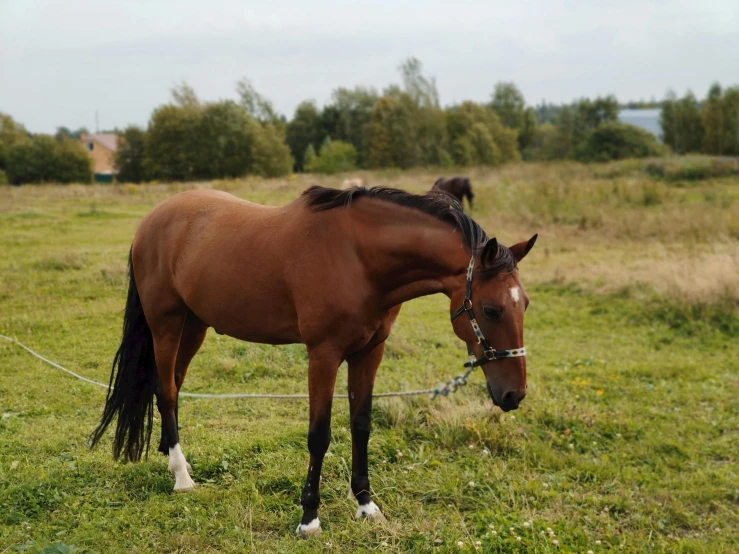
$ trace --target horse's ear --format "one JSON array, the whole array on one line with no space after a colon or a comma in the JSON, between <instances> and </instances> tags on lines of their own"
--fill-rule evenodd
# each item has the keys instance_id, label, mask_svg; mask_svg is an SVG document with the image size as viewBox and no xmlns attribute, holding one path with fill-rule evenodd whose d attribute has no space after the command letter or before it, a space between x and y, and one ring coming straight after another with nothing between
<instances>
[{"instance_id":1,"label":"horse's ear","mask_svg":"<svg viewBox=\"0 0 739 554\"><path fill-rule=\"evenodd\" d=\"M485 245L482 252L480 256L480 261L483 268L488 265L495 260L498 250L498 243L496 238L491 238Z\"/></svg>"},{"instance_id":2,"label":"horse's ear","mask_svg":"<svg viewBox=\"0 0 739 554\"><path fill-rule=\"evenodd\" d=\"M518 263L528 254L528 253L533 247L538 237L538 233L533 236L526 242L518 243L510 247L510 249Z\"/></svg>"}]
</instances>

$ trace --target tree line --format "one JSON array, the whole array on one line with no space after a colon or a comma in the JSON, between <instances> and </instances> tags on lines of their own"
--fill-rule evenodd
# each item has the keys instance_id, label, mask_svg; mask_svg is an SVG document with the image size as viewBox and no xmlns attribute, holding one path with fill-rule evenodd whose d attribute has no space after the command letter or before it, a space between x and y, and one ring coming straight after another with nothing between
<instances>
[{"instance_id":1,"label":"tree line","mask_svg":"<svg viewBox=\"0 0 739 554\"><path fill-rule=\"evenodd\" d=\"M237 100L202 101L187 83L174 87L171 100L153 111L146 130L133 125L121 131L116 162L120 182L207 180L248 175L277 176L296 172L332 173L360 168L375 169L386 168L494 166L518 160L557 160L604 161L629 157L659 156L667 152L739 155L739 87L722 88L714 84L700 103L691 92L679 99L671 91L661 104L662 145L651 133L618 121L620 106L615 96L580 99L568 104L529 106L518 88L508 81L496 84L487 102L467 102L442 108L435 79L424 74L422 64L413 57L399 65L400 82L379 92L371 87L337 88L328 103L321 107L311 100L300 103L290 120L278 114L271 103L245 79L236 85ZM29 134L10 117L0 114L0 181L6 173L10 183L90 181L89 159L75 140L86 131L60 128L55 136Z\"/></svg>"}]
</instances>

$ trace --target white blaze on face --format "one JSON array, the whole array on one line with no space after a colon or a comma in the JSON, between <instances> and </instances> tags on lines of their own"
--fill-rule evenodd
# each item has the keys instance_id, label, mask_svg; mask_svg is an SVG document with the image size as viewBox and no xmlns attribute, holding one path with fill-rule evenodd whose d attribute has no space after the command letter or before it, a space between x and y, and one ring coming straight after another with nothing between
<instances>
[{"instance_id":1,"label":"white blaze on face","mask_svg":"<svg viewBox=\"0 0 739 554\"><path fill-rule=\"evenodd\" d=\"M511 296L514 302L514 305L517 305L520 299L520 291L519 287L516 286L509 288Z\"/></svg>"}]
</instances>

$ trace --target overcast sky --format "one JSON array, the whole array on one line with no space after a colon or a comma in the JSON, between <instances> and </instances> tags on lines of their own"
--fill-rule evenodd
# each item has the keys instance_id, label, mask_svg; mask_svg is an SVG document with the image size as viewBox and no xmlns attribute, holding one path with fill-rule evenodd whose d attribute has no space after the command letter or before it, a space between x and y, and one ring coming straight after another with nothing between
<instances>
[{"instance_id":1,"label":"overcast sky","mask_svg":"<svg viewBox=\"0 0 739 554\"><path fill-rule=\"evenodd\" d=\"M235 98L235 83L245 76L289 118L300 101L313 98L323 105L337 86L371 85L379 89L399 80L397 65L411 55L423 61L425 74L435 76L444 106L467 99L486 101L497 81L515 81L529 103L570 101L577 97L615 93L620 100L660 97L671 87L681 93L690 87L702 98L713 80L726 84L739 84L739 0L585 1L575 0L461 1L370 1L290 0L286 1L202 0L194 1L0 0L0 108L34 132L54 132L57 126L94 128L97 109L101 128L145 125L154 107L168 100L172 85L185 79L203 99Z\"/></svg>"}]
</instances>

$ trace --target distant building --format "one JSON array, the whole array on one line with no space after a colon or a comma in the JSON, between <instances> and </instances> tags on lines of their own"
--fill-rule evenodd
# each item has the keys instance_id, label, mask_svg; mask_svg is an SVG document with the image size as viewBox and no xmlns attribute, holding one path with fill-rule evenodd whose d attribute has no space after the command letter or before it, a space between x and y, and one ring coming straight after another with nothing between
<instances>
[{"instance_id":1,"label":"distant building","mask_svg":"<svg viewBox=\"0 0 739 554\"><path fill-rule=\"evenodd\" d=\"M112 182L117 172L115 168L115 155L117 151L118 143L118 135L109 133L98 133L94 134L81 135L80 142L85 149L92 162L92 168L96 182Z\"/></svg>"}]
</instances>

